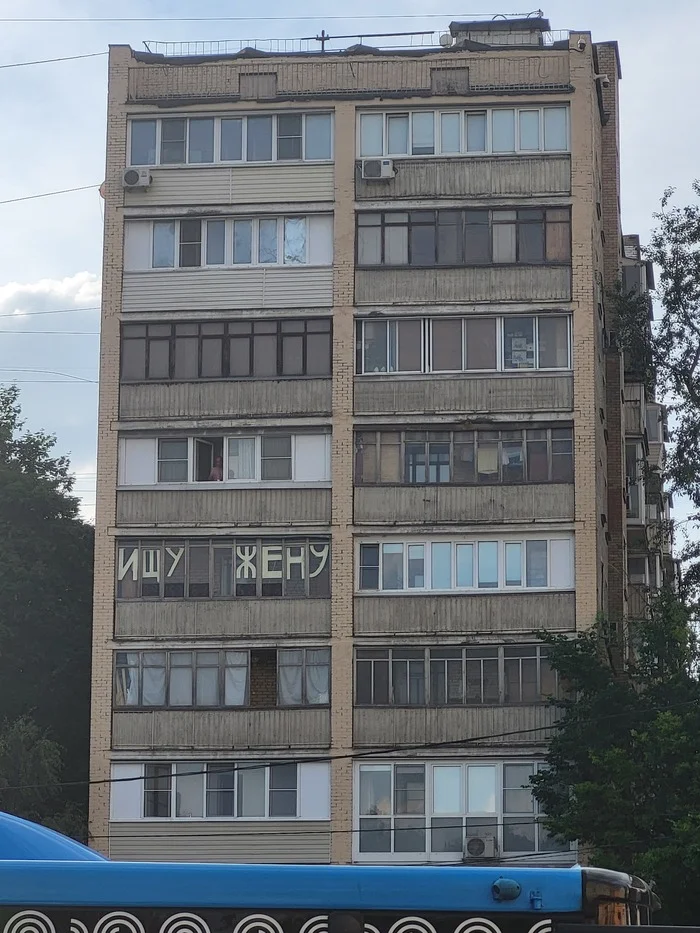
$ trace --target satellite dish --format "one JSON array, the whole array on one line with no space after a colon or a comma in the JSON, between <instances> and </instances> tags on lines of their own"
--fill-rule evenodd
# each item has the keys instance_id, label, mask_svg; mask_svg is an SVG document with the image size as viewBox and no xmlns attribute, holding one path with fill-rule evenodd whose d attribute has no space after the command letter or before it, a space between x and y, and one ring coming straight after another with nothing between
<instances>
[{"instance_id":1,"label":"satellite dish","mask_svg":"<svg viewBox=\"0 0 700 933\"><path fill-rule=\"evenodd\" d=\"M448 33L444 33L440 36L439 41L440 45L445 48L450 47L453 43L453 37Z\"/></svg>"}]
</instances>

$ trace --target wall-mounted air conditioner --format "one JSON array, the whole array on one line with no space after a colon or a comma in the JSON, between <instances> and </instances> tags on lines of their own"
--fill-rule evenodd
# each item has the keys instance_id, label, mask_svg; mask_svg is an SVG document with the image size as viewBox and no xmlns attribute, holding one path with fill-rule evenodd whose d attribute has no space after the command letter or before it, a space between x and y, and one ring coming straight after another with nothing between
<instances>
[{"instance_id":1,"label":"wall-mounted air conditioner","mask_svg":"<svg viewBox=\"0 0 700 933\"><path fill-rule=\"evenodd\" d=\"M362 178L365 180L387 180L393 178L395 174L394 167L392 159L364 159L362 162Z\"/></svg>"},{"instance_id":2,"label":"wall-mounted air conditioner","mask_svg":"<svg viewBox=\"0 0 700 933\"><path fill-rule=\"evenodd\" d=\"M495 859L497 855L497 842L494 836L467 834L464 841L463 857L465 861L491 859Z\"/></svg>"},{"instance_id":3,"label":"wall-mounted air conditioner","mask_svg":"<svg viewBox=\"0 0 700 933\"><path fill-rule=\"evenodd\" d=\"M152 178L149 168L140 168L128 167L123 174L123 184L124 188L144 188L150 186Z\"/></svg>"}]
</instances>

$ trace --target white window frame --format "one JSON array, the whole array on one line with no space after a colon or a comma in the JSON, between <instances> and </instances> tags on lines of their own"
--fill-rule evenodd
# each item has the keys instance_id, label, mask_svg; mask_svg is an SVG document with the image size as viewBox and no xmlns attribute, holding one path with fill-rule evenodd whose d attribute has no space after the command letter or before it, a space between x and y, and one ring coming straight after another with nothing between
<instances>
[{"instance_id":1,"label":"white window frame","mask_svg":"<svg viewBox=\"0 0 700 933\"><path fill-rule=\"evenodd\" d=\"M423 109L399 108L388 110L368 110L358 111L356 119L357 159L378 158L413 159L461 157L477 158L489 156L504 157L566 154L571 150L570 107L568 101L554 104L543 104L513 105L500 107L448 108ZM407 149L412 149L412 133L413 113L433 112L434 116L434 154L389 153L388 117L408 115L409 119ZM493 134L492 127L493 113L498 110L514 110L514 150L493 152ZM544 110L565 109L566 135L566 147L562 149L545 149L544 126ZM383 119L382 130L382 155L362 155L362 116L367 114L381 115ZM520 111L539 111L539 149L520 149ZM467 150L467 115L472 113L486 113L486 150ZM456 113L460 115L460 152L442 152L442 114Z\"/></svg>"},{"instance_id":2,"label":"white window frame","mask_svg":"<svg viewBox=\"0 0 700 933\"><path fill-rule=\"evenodd\" d=\"M133 116L128 120L127 133L127 166L142 167L140 163L131 163L132 125L136 122L156 122L155 145L155 161L147 166L167 169L178 168L204 168L215 165L229 166L246 164L262 166L272 164L325 164L334 162L334 113L330 110L320 109L304 111L242 113L234 112L222 114L202 113L173 114L168 117L150 116ZM268 160L247 161L247 120L248 116L272 116L272 158ZM213 144L214 158L212 162L189 162L189 124L191 119L213 119L214 123ZM302 116L302 159L279 159L277 141L278 137L277 116ZM162 119L184 119L186 124L185 137L185 161L181 163L161 163ZM330 157L322 159L312 159L306 157L306 116L328 116L330 121ZM221 155L221 119L242 119L241 160L222 160Z\"/></svg>"},{"instance_id":3,"label":"white window frame","mask_svg":"<svg viewBox=\"0 0 700 933\"><path fill-rule=\"evenodd\" d=\"M479 369L433 370L433 349L432 330L433 322L442 320L438 318L358 318L357 325L360 330L360 351L362 355L362 372L356 372L356 376L363 377L391 376L396 377L419 374L448 375L459 373L468 376L482 373L527 374L538 372L567 373L571 371L573 366L572 353L572 318L570 312L540 315L534 313L523 313L512 316L534 318L534 327L535 365L530 368L505 368L505 322L510 316L484 315L458 318L461 322L462 363L466 363L467 343L467 320L496 320L496 369ZM392 350L392 324L404 321L421 321L421 370L410 370L388 369L378 372L365 371L365 352L364 329L366 323L387 323L387 362L393 357L398 360L397 346ZM539 320L555 318L566 318L567 326L567 367L539 367ZM393 327L393 333L397 335L398 329Z\"/></svg>"},{"instance_id":4,"label":"white window frame","mask_svg":"<svg viewBox=\"0 0 700 933\"><path fill-rule=\"evenodd\" d=\"M314 217L333 219L331 214L290 214L270 216L200 217L179 217L173 218L159 217L149 221L149 242L148 261L145 272L171 273L176 271L193 272L201 270L213 271L224 269L276 268L295 269L327 268L332 265L332 232L330 246L330 261L326 263L311 262L311 242L313 222ZM199 220L201 224L201 263L197 266L180 266L179 262L181 221ZM173 266L154 266L154 232L156 223L174 223L175 231ZM285 220L303 220L305 224L305 256L302 262L284 262ZM276 233L277 245L277 261L273 263L263 263L259 261L259 227L262 220L275 220L277 227ZM251 263L241 263L233 261L234 221L251 221ZM207 247L208 221L222 221L225 225L224 262L207 264Z\"/></svg>"},{"instance_id":5,"label":"white window frame","mask_svg":"<svg viewBox=\"0 0 700 933\"><path fill-rule=\"evenodd\" d=\"M523 532L518 535L496 536L485 534L461 538L455 537L433 538L408 536L399 538L377 536L358 539L356 543L355 566L355 591L358 596L427 595L441 595L455 593L469 593L484 595L499 592L520 593L573 591L575 587L575 566L574 533ZM526 569L526 541L547 541L547 586L527 586ZM402 545L403 587L395 589L383 589L383 548L385 544ZM432 545L451 544L450 563L450 575L453 585L448 589L432 589ZM498 550L498 580L496 586L479 586L478 546L482 543L496 543ZM361 549L363 545L378 545L379 551L378 589L361 589ZM570 586L552 586L552 569L554 549L557 542L570 542ZM521 543L521 584L507 586L505 578L505 544ZM423 587L408 587L408 550L411 545L423 545ZM457 586L457 545L472 545L472 586Z\"/></svg>"},{"instance_id":6,"label":"white window frame","mask_svg":"<svg viewBox=\"0 0 700 933\"><path fill-rule=\"evenodd\" d=\"M143 439L152 441L154 462L152 483L119 484L119 488L131 489L156 487L172 489L195 488L213 489L222 488L317 488L331 485L331 435L326 432L309 433L277 432L253 432L225 433L214 435L169 435ZM273 437L290 436L291 479L287 480L262 480L262 442L264 437ZM188 447L187 460L188 464L187 479L181 482L159 481L160 441L187 440ZM298 440L303 437L324 438L325 478L318 480L304 480L298 478L297 447ZM223 450L223 481L195 480L196 466L196 440L222 440ZM255 446L254 456L255 474L253 478L233 479L228 478L229 444L230 439L240 440L253 438ZM126 444L120 444L120 476L124 475L126 464Z\"/></svg>"},{"instance_id":7,"label":"white window frame","mask_svg":"<svg viewBox=\"0 0 700 933\"><path fill-rule=\"evenodd\" d=\"M438 766L460 767L460 811L453 814L455 823L466 827L465 819L494 819L500 857L511 858L521 856L544 861L557 861L567 865L576 858L576 843L570 844L568 849L553 852L544 850L517 852L513 850L503 851L503 838L504 816L519 816L515 813L504 813L504 767L508 765L528 765L541 772L545 763L531 759L478 759L470 760L445 758L441 759L366 759L353 765L353 861L359 863L397 863L462 862L463 852L435 852L430 849L432 818L449 818L451 813L434 813L433 806L434 770ZM391 821L392 835L395 819L424 819L426 844L425 851L408 853L396 852L360 852L360 820L376 818L360 814L360 773L363 768L391 769L391 814L383 817ZM395 813L394 790L395 786L394 766L404 764L425 766L425 812L423 816ZM496 808L494 812L468 810L467 792L468 784L468 767L495 766L495 798ZM543 815L537 801L533 799L532 819L534 823Z\"/></svg>"}]
</instances>

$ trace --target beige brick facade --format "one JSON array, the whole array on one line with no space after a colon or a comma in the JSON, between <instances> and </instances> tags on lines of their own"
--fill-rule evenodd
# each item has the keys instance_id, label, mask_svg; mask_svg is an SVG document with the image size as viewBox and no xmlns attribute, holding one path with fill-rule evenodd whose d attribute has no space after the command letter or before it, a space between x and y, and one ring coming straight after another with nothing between
<instances>
[{"instance_id":1,"label":"beige brick facade","mask_svg":"<svg viewBox=\"0 0 700 933\"><path fill-rule=\"evenodd\" d=\"M540 760L549 723L542 697L508 706L508 645L532 646L535 629L574 632L624 601L624 453L620 360L605 347L604 291L616 277L620 241L616 47L579 32L553 45L459 50L410 53L206 58L190 64L115 46L110 54L97 502L92 717L91 844L117 858L203 858L350 862L362 856L357 749L368 762L413 762L425 774L422 794L437 793L437 763L493 762L496 794L505 786L507 765ZM467 491L426 485L411 498L401 482L383 489L356 485L357 431L448 431L489 430L527 430L532 426L551 441L558 426L572 425L575 481L547 487L524 479L520 494L489 484ZM250 710L209 709L146 711L144 697L115 711L114 652L130 657L175 652L243 652L253 648L330 649L330 739L323 738L321 710L262 710L275 688L275 667L261 674L251 666ZM357 267L357 214L387 211L515 211L571 209L571 261L483 267L468 260L445 268ZM199 436L213 447L235 433L279 430L330 432L330 477L306 485L330 488L330 522L323 522L322 499L292 507L292 488L248 493L249 512L217 514L224 490L212 489L201 511L177 512L185 493L170 484L157 501L145 487L157 485L157 439L188 437L187 486L195 486ZM145 327L332 319L332 376L255 383L205 374L178 379L177 369L132 378L120 361L120 332L130 326L151 366L156 343L179 339ZM358 138L359 114L436 112L435 135L475 114L521 110L544 122L550 107L568 108L566 151L472 152L395 156L396 178L389 183L362 181ZM331 539L330 597L324 601L193 599L194 548L245 536L277 541L295 535ZM218 269L149 269L153 219L172 222L183 244L187 221L223 222L230 238L235 218L251 218L250 226L272 216L303 216L313 238L332 214L332 239L307 250L332 250L332 268L277 269ZM164 118L215 118L217 145L227 116L333 114L333 157L326 163L158 165ZM493 650L499 700L440 712L438 702L389 703L375 711L355 704L355 651L421 649L433 679L432 650ZM157 786L142 770L147 763L282 762L298 758L295 821L274 821L272 771L265 787L270 801L255 849L246 847L240 786L228 820L182 815L177 770L167 776L167 812L148 812L145 796ZM359 593L359 542L438 542L457 555L460 536L475 544L479 535L497 547L496 593L457 583L457 557L450 557L451 588L467 586L463 595L394 593ZM537 314L544 322L571 315L571 367L556 361L559 372L509 371L504 362L507 322ZM432 365L434 320L459 318L492 325L500 346L494 372L445 374ZM356 368L359 322L380 322L405 318L420 337L420 368L363 376ZM139 539L166 542L159 558L137 550L135 570L120 557L122 577L149 572L159 587L181 539L190 538L180 598L162 588L141 600L117 599L117 543ZM126 191L121 177L129 164L128 121L153 120L152 184ZM504 554L524 554L529 540L545 544L545 594L518 594L508 582ZM127 499L128 451L138 451L142 497ZM573 536L572 579L559 566ZM162 821L170 821L181 857L172 853ZM456 730L466 741L430 747ZM494 741L469 746L467 739L491 733ZM496 453L496 484L507 461ZM235 739L248 715L247 742ZM409 857L421 862L419 836ZM431 572L426 555L419 588ZM600 72L609 74L610 88L601 88Z\"/></svg>"}]
</instances>

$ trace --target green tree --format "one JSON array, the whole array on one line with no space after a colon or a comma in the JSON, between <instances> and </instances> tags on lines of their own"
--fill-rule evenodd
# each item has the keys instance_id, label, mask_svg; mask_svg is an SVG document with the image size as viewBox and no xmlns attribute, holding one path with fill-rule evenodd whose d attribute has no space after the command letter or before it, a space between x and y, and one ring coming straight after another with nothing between
<instances>
[{"instance_id":1,"label":"green tree","mask_svg":"<svg viewBox=\"0 0 700 933\"><path fill-rule=\"evenodd\" d=\"M562 715L547 754L548 769L532 779L549 828L554 833L588 848L593 864L633 873L657 883L665 919L676 924L693 923L697 912L695 892L677 876L680 863L694 874L700 873L700 844L683 849L700 823L700 690L696 674L699 657L688 608L672 592L662 592L653 600L650 619L634 624L634 663L621 670L615 660L619 655L605 625L573 638L542 636L550 645L552 662L570 688L567 698L557 702Z\"/></svg>"},{"instance_id":2,"label":"green tree","mask_svg":"<svg viewBox=\"0 0 700 933\"><path fill-rule=\"evenodd\" d=\"M670 188L664 192L659 211L653 215L656 224L644 257L652 261L656 270L656 313L654 323L649 328L649 311L646 297L625 293L620 285L612 296L618 343L632 366L669 406L671 442L664 477L673 491L688 497L694 508L700 510L700 202L684 205L672 204L676 189ZM700 541L696 533L700 515L696 512L688 524L687 545L680 556L684 559L684 582L687 592L700 590ZM700 198L700 182L695 181L691 187L695 198Z\"/></svg>"},{"instance_id":3,"label":"green tree","mask_svg":"<svg viewBox=\"0 0 700 933\"><path fill-rule=\"evenodd\" d=\"M91 635L93 528L78 518L78 501L74 494L68 459L54 455L56 438L43 432L25 432L17 387L0 388L0 709L9 729L19 729L22 735L34 727L42 737L43 769L50 767L66 781L86 781L88 770L90 639ZM65 789L62 802L84 807L86 796L85 784ZM55 816L57 801L48 793L44 810L36 804L34 810L45 822ZM1 792L0 808L11 809ZM49 754L51 741L58 746Z\"/></svg>"}]
</instances>

